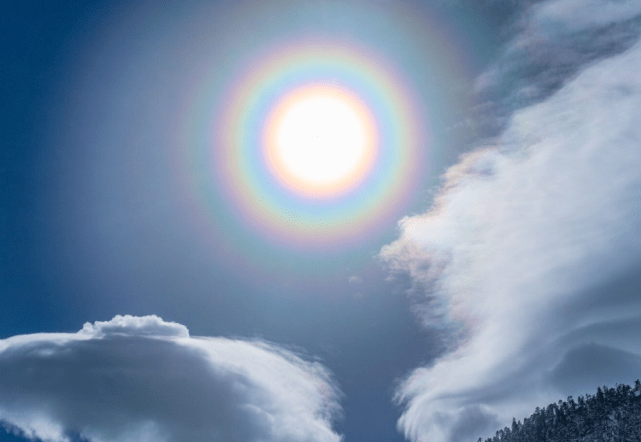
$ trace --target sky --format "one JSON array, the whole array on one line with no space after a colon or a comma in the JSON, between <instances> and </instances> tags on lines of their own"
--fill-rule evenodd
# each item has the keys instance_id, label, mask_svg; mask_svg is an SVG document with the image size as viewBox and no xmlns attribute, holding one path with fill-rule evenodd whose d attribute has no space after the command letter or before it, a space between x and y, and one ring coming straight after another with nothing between
<instances>
[{"instance_id":1,"label":"sky","mask_svg":"<svg viewBox=\"0 0 641 442\"><path fill-rule=\"evenodd\" d=\"M2 145L0 157L0 442L40 441L67 442L187 441L258 442L473 442L530 415L536 407L641 378L641 125L641 4L617 0L460 0L226 1L50 2L5 0L0 7L3 62L0 69Z\"/></svg>"}]
</instances>

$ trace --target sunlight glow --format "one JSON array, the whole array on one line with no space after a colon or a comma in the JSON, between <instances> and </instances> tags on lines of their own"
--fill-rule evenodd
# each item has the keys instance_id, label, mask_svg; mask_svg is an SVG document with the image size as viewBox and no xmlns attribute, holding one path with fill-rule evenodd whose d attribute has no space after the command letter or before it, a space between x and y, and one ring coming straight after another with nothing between
<instances>
[{"instance_id":1,"label":"sunlight glow","mask_svg":"<svg viewBox=\"0 0 641 442\"><path fill-rule=\"evenodd\" d=\"M266 150L269 165L276 176L289 187L299 192L316 196L326 196L340 193L353 187L367 174L374 160L376 148L375 124L367 109L355 96L344 90L331 86L311 86L291 93L278 103L268 123Z\"/></svg>"}]
</instances>

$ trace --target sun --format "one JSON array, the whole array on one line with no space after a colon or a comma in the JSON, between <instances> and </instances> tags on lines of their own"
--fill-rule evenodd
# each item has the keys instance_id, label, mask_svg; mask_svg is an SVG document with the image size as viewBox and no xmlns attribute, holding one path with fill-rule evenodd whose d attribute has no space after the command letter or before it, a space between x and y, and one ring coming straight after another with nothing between
<instances>
[{"instance_id":1,"label":"sun","mask_svg":"<svg viewBox=\"0 0 641 442\"><path fill-rule=\"evenodd\" d=\"M315 196L329 196L342 193L354 187L366 176L374 161L376 154L376 128L373 117L362 101L354 93L332 85L315 85L301 88L288 94L278 101L267 120L266 138L264 145L265 155L270 170L283 184L300 193Z\"/></svg>"}]
</instances>

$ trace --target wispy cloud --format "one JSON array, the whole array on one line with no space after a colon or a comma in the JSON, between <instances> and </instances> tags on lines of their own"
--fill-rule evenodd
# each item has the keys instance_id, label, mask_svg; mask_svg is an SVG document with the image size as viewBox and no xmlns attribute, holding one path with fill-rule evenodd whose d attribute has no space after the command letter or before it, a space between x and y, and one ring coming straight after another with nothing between
<instances>
[{"instance_id":1,"label":"wispy cloud","mask_svg":"<svg viewBox=\"0 0 641 442\"><path fill-rule=\"evenodd\" d=\"M94 442L223 440L228 441L273 441L338 442L342 438L331 429L332 420L340 410L337 400L339 393L327 370L318 363L305 361L291 352L268 343L216 338L190 337L186 327L151 316L144 317L118 316L110 321L87 324L77 333L40 334L16 336L0 341L0 419L28 437L51 441L70 441L74 437L86 438Z\"/></svg>"},{"instance_id":2,"label":"wispy cloud","mask_svg":"<svg viewBox=\"0 0 641 442\"><path fill-rule=\"evenodd\" d=\"M503 129L508 116L514 111L544 100L561 88L567 82L571 80L586 66L600 59L624 52L636 42L641 32L641 8L638 2L624 2L613 0L550 0L530 4L512 22L514 36L493 65L477 79L476 86L478 93L488 101L479 107L479 119L487 128L489 134L497 134L491 130Z\"/></svg>"},{"instance_id":3,"label":"wispy cloud","mask_svg":"<svg viewBox=\"0 0 641 442\"><path fill-rule=\"evenodd\" d=\"M615 0L553 0L542 3L534 9L532 19L533 25L544 29L548 32L567 33L592 28L612 25L641 15L641 3Z\"/></svg>"},{"instance_id":4,"label":"wispy cloud","mask_svg":"<svg viewBox=\"0 0 641 442\"><path fill-rule=\"evenodd\" d=\"M641 77L637 74L641 61L641 43L624 52L591 65L546 100L514 113L498 144L471 153L447 172L443 188L430 212L400 221L401 237L380 253L393 269L409 273L425 295L422 317L426 325L440 327L456 337L450 351L432 365L415 370L401 385L396 396L405 408L398 426L410 440L431 442L473 440L530 414L534 408L566 397L594 391L598 385L632 381L641 371L641 349L637 337L641 335L641 198Z\"/></svg>"}]
</instances>

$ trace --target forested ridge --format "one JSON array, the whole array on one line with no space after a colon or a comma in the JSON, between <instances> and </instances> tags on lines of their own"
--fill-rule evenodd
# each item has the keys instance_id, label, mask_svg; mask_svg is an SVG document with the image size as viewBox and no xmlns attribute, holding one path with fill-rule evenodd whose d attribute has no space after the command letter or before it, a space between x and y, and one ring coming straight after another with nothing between
<instances>
[{"instance_id":1,"label":"forested ridge","mask_svg":"<svg viewBox=\"0 0 641 442\"><path fill-rule=\"evenodd\" d=\"M580 396L575 400L570 396L567 400L551 404L543 408L536 407L535 413L521 422L514 419L511 426L498 431L494 437L485 439L479 438L477 442L641 442L641 384L638 379L633 387L624 384L618 385L614 388L599 387L595 395Z\"/></svg>"}]
</instances>

